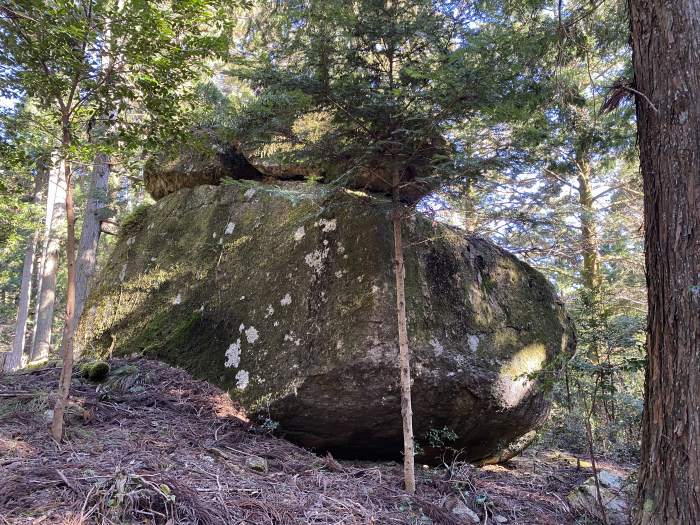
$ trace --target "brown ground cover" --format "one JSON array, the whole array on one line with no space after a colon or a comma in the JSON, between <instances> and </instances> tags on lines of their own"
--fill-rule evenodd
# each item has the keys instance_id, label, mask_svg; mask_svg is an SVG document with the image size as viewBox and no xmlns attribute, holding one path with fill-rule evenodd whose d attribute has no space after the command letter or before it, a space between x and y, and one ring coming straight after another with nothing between
<instances>
[{"instance_id":1,"label":"brown ground cover","mask_svg":"<svg viewBox=\"0 0 700 525\"><path fill-rule=\"evenodd\" d=\"M47 421L60 370L53 366L0 377L0 524L146 523L176 524L465 524L449 510L459 499L476 512L482 523L497 523L496 518L511 524L567 524L580 522L566 504L566 494L591 473L569 456L533 451L504 465L477 469L459 462L443 468L419 468L417 496L412 497L403 492L400 464L340 461L302 449L250 423L225 393L205 382L194 380L185 372L157 362L141 360L113 360L107 382L97 385L79 377L74 378L66 441L59 446L49 438Z\"/></svg>"}]
</instances>

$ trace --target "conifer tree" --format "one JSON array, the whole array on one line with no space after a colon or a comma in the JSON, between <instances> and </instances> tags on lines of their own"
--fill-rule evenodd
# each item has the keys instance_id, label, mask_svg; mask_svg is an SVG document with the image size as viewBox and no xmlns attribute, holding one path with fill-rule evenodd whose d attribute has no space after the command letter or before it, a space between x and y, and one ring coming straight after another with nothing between
<instances>
[{"instance_id":1,"label":"conifer tree","mask_svg":"<svg viewBox=\"0 0 700 525\"><path fill-rule=\"evenodd\" d=\"M231 73L249 82L256 96L248 99L237 117L239 143L244 152L280 162L302 162L333 183L384 191L392 196L399 361L404 439L405 485L408 492L414 492L412 417L410 399L409 337L405 310L402 223L420 197L451 180L463 179L481 168L479 152L470 148L471 133L483 123L511 119L527 113L538 93L533 77L540 74L538 59L551 29L551 21L518 2L448 2L387 0L348 1L263 3L247 46L240 55ZM527 14L527 25L518 16Z\"/></svg>"}]
</instances>

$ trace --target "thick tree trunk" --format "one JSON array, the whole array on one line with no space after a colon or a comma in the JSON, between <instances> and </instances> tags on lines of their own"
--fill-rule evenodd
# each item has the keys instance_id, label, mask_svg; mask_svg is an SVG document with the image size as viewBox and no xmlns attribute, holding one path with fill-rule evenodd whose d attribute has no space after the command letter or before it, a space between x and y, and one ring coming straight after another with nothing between
<instances>
[{"instance_id":1,"label":"thick tree trunk","mask_svg":"<svg viewBox=\"0 0 700 525\"><path fill-rule=\"evenodd\" d=\"M405 271L403 254L402 231L402 214L403 208L399 199L399 191L400 177L398 171L395 171L393 177L393 202L392 219L394 240L396 292L400 379L404 448L404 478L406 491L412 494L415 493L414 448L414 440L412 420L411 391L410 356L408 341L405 296Z\"/></svg>"},{"instance_id":2,"label":"thick tree trunk","mask_svg":"<svg viewBox=\"0 0 700 525\"><path fill-rule=\"evenodd\" d=\"M90 183L87 203L81 231L76 267L76 300L74 315L74 323L70 330L74 331L82 313L90 282L95 270L97 253L101 232L101 223L107 199L110 172L109 165L110 159L105 153L98 153L95 157Z\"/></svg>"},{"instance_id":3,"label":"thick tree trunk","mask_svg":"<svg viewBox=\"0 0 700 525\"><path fill-rule=\"evenodd\" d=\"M41 283L36 308L35 331L30 360L36 360L48 357L51 344L52 327L54 310L56 298L56 283L59 263L61 232L66 212L66 183L64 170L55 167L51 170L58 172L50 174L49 185L54 185L54 194L50 225L47 232L46 243L46 251L43 257Z\"/></svg>"},{"instance_id":4,"label":"thick tree trunk","mask_svg":"<svg viewBox=\"0 0 700 525\"><path fill-rule=\"evenodd\" d=\"M4 364L4 371L14 371L22 366L22 357L25 346L27 327L34 274L35 253L39 238L40 231L37 226L29 237L23 263L23 267L15 332L10 352L6 357ZM33 202L37 208L41 203L43 190L46 181L47 167L39 160L35 176Z\"/></svg>"},{"instance_id":5,"label":"thick tree trunk","mask_svg":"<svg viewBox=\"0 0 700 525\"><path fill-rule=\"evenodd\" d=\"M75 226L75 218L73 202L72 177L70 162L65 156L62 162L66 183L67 258L67 275L68 273L66 308L62 342L62 367L59 381L59 385L51 427L51 434L58 443L62 440L63 432L64 414L68 401L72 376L73 360L73 328L76 291L75 259L76 255ZM70 145L70 138L68 126L64 123L64 135L63 144L66 156Z\"/></svg>"},{"instance_id":6,"label":"thick tree trunk","mask_svg":"<svg viewBox=\"0 0 700 525\"><path fill-rule=\"evenodd\" d=\"M645 239L648 297L648 362L646 376L645 407L642 430L642 458L639 477L637 524L700 524L700 105L697 98L700 91L700 0L630 0L630 10L635 78L638 130L645 205Z\"/></svg>"},{"instance_id":7,"label":"thick tree trunk","mask_svg":"<svg viewBox=\"0 0 700 525\"><path fill-rule=\"evenodd\" d=\"M33 314L34 324L27 351L30 358L33 352L34 342L36 339L36 322L38 314L43 283L43 272L44 264L48 251L52 220L56 194L56 189L59 183L60 171L55 165L54 159L52 157L48 176L45 218L44 228L41 238L41 250L37 250L36 262L35 296Z\"/></svg>"}]
</instances>

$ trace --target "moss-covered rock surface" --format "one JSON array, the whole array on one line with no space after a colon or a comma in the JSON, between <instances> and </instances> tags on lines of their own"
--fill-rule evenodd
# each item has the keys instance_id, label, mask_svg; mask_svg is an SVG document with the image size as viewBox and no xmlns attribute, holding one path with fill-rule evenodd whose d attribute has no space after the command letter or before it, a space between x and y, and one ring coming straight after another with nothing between
<instances>
[{"instance_id":1,"label":"moss-covered rock surface","mask_svg":"<svg viewBox=\"0 0 700 525\"><path fill-rule=\"evenodd\" d=\"M390 203L384 199L320 185L287 182L271 185L240 181L219 186L200 186L167 195L131 222L92 289L78 333L79 348L93 356L142 354L175 364L228 390L255 417L262 418L291 440L316 449L357 456L395 456L402 444L398 376ZM430 430L447 428L458 437L449 445L465 449L467 458L478 460L495 454L540 423L548 409L544 386L574 349L573 328L553 290L540 273L483 239L465 237L460 232L418 216L405 223L406 290L413 372L413 405L416 440L427 449Z\"/></svg>"}]
</instances>

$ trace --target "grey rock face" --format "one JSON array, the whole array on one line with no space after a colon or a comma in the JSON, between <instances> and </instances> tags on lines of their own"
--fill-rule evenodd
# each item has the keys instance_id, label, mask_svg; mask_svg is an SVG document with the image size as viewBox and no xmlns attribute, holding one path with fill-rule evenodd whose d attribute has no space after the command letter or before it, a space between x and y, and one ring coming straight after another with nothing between
<instances>
[{"instance_id":1,"label":"grey rock face","mask_svg":"<svg viewBox=\"0 0 700 525\"><path fill-rule=\"evenodd\" d=\"M177 190L131 220L89 296L78 334L80 346L96 355L142 353L184 368L227 389L255 417L272 422L289 439L309 447L355 457L395 457L402 447L399 395L390 203L385 199L319 185L286 182L276 186L242 182ZM448 429L459 437L450 446L464 448L470 460L481 460L500 454L511 442L542 422L549 405L540 382L531 375L546 369L550 378L573 352L575 338L569 318L543 275L482 238L465 238L462 233L418 215L405 223L406 293L412 363L414 425L418 442L428 449L430 430Z\"/></svg>"}]
</instances>

